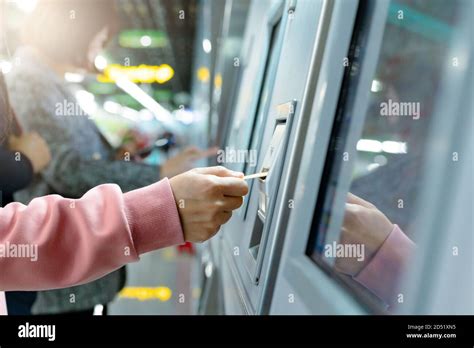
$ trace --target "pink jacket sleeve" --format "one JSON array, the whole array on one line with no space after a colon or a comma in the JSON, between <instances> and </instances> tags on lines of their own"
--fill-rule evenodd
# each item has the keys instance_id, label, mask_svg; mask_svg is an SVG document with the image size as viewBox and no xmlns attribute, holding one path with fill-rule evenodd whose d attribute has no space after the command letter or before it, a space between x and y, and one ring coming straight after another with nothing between
<instances>
[{"instance_id":1,"label":"pink jacket sleeve","mask_svg":"<svg viewBox=\"0 0 474 348\"><path fill-rule=\"evenodd\" d=\"M183 243L183 234L175 201L168 180L164 179L158 183L124 194L120 190L118 186L110 184L99 186L91 190L78 200L66 199L56 195L52 195L35 199L27 206L17 203L10 204L0 210L0 290L6 291L19 290L41 290L66 287L89 282L117 269L127 263L138 260L140 254L156 249Z\"/></svg>"},{"instance_id":2,"label":"pink jacket sleeve","mask_svg":"<svg viewBox=\"0 0 474 348\"><path fill-rule=\"evenodd\" d=\"M387 304L392 305L396 303L401 279L406 268L410 261L416 246L401 230L396 224L393 229L373 258L369 262L354 278L358 282L370 290Z\"/></svg>"}]
</instances>

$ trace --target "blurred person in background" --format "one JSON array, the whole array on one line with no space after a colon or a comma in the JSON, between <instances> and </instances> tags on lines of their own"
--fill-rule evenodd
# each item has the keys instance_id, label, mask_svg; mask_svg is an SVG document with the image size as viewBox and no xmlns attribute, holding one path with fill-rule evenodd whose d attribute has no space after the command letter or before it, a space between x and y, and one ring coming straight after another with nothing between
<instances>
[{"instance_id":1,"label":"blurred person in background","mask_svg":"<svg viewBox=\"0 0 474 348\"><path fill-rule=\"evenodd\" d=\"M185 242L202 242L214 236L223 224L231 218L233 210L238 209L243 203L242 196L248 194L248 187L243 179L243 173L237 173L222 167L199 168L124 194L116 184L101 185L90 190L79 199L74 200L56 195L50 195L33 199L28 206L18 203L11 203L13 192L28 185L34 176L49 164L50 152L44 140L37 134L22 133L15 119L14 113L10 106L3 77L0 73L0 194L4 195L5 208L0 207L0 245L21 245L38 246L34 262L28 257L0 257L0 315L7 314L3 290L23 290L12 294L20 294L23 301L10 310L9 315L19 315L29 312L36 296L36 292L24 290L52 289L76 285L96 279L127 263L137 261L140 255L150 251ZM128 247L131 253L123 253L124 247ZM186 208L181 205L181 201L186 201ZM66 237L62 231L68 231ZM70 208L74 201L74 209Z\"/></svg>"},{"instance_id":2,"label":"blurred person in background","mask_svg":"<svg viewBox=\"0 0 474 348\"><path fill-rule=\"evenodd\" d=\"M22 126L28 131L36 131L46 140L51 152L51 163L41 174L34 177L32 184L15 196L20 202L27 203L36 197L54 193L70 198L79 198L95 186L106 183L115 183L125 192L147 186L161 179L179 174L191 168L194 161L212 154L214 150L187 149L159 167L115 159L115 150L107 143L90 117L84 114L58 114L56 105L76 105L76 101L63 80L64 72L76 69L93 71L94 60L109 40L118 31L119 17L113 0L40 0L35 9L26 19L22 36L23 46L17 49L14 59L17 63L6 78L12 105ZM125 268L91 283L68 289L40 292L32 309L33 314L81 314L92 315L95 305L110 303L125 284ZM21 294L7 293L7 303L10 309L22 302Z\"/></svg>"}]
</instances>

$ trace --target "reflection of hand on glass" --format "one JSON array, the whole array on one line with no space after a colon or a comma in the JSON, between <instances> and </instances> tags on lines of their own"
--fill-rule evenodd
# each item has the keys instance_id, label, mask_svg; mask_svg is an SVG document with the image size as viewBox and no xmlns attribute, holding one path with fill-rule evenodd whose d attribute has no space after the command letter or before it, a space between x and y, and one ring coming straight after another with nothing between
<instances>
[{"instance_id":1,"label":"reflection of hand on glass","mask_svg":"<svg viewBox=\"0 0 474 348\"><path fill-rule=\"evenodd\" d=\"M335 267L337 271L353 276L357 275L372 258L383 243L394 227L387 217L372 204L348 192L348 195L340 243L344 245L364 245L364 256L361 261L356 257L340 257L336 259Z\"/></svg>"},{"instance_id":2,"label":"reflection of hand on glass","mask_svg":"<svg viewBox=\"0 0 474 348\"><path fill-rule=\"evenodd\" d=\"M346 205L346 210L340 243L344 245L359 244L364 245L364 256L361 262L354 258L344 257L336 259L335 270L350 275L357 281L371 291L389 305L396 303L399 289L399 280L409 262L410 258L414 251L415 245L401 230L397 225L393 225L384 214L372 204L350 193Z\"/></svg>"}]
</instances>

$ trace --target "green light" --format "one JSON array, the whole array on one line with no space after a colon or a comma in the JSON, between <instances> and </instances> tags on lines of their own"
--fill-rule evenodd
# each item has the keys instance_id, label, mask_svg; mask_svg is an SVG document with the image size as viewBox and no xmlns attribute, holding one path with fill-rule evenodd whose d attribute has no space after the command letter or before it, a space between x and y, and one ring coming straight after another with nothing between
<instances>
[{"instance_id":1,"label":"green light","mask_svg":"<svg viewBox=\"0 0 474 348\"><path fill-rule=\"evenodd\" d=\"M116 94L109 98L109 100L110 100L127 107L137 110L137 111L141 109L143 107L136 100L129 95L127 94Z\"/></svg>"},{"instance_id":2,"label":"green light","mask_svg":"<svg viewBox=\"0 0 474 348\"><path fill-rule=\"evenodd\" d=\"M154 99L159 102L171 102L173 95L172 91L168 90L155 90L153 94Z\"/></svg>"},{"instance_id":3,"label":"green light","mask_svg":"<svg viewBox=\"0 0 474 348\"><path fill-rule=\"evenodd\" d=\"M94 94L99 95L106 95L115 93L117 91L117 87L113 84L94 82L87 84L87 87L88 91Z\"/></svg>"},{"instance_id":4,"label":"green light","mask_svg":"<svg viewBox=\"0 0 474 348\"><path fill-rule=\"evenodd\" d=\"M160 48L165 47L168 43L168 39L166 33L162 31L154 30L127 30L121 32L119 36L119 43L121 47L128 48Z\"/></svg>"}]
</instances>

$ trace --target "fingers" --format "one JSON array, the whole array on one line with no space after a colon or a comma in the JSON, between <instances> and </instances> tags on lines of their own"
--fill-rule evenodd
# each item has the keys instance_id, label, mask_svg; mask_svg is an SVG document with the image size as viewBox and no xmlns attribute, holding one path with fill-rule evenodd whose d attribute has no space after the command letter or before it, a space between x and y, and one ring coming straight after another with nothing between
<instances>
[{"instance_id":1,"label":"fingers","mask_svg":"<svg viewBox=\"0 0 474 348\"><path fill-rule=\"evenodd\" d=\"M200 174L204 174L213 175L220 177L230 177L243 178L243 173L232 171L222 166L216 166L214 167L196 168L195 171Z\"/></svg>"},{"instance_id":2,"label":"fingers","mask_svg":"<svg viewBox=\"0 0 474 348\"><path fill-rule=\"evenodd\" d=\"M344 220L346 223L346 219L348 221L354 218L357 214L357 213L361 211L364 207L358 204L348 203L346 203L345 206L345 211Z\"/></svg>"},{"instance_id":3,"label":"fingers","mask_svg":"<svg viewBox=\"0 0 474 348\"><path fill-rule=\"evenodd\" d=\"M349 192L347 196L347 202L353 204L357 204L367 208L374 208L374 205L371 203Z\"/></svg>"},{"instance_id":4,"label":"fingers","mask_svg":"<svg viewBox=\"0 0 474 348\"><path fill-rule=\"evenodd\" d=\"M248 184L244 180L240 178L225 177L223 178L219 178L220 187L224 196L228 196L241 197L247 195L248 191Z\"/></svg>"},{"instance_id":5,"label":"fingers","mask_svg":"<svg viewBox=\"0 0 474 348\"><path fill-rule=\"evenodd\" d=\"M243 203L243 198L241 197L233 197L227 196L229 197L224 197L223 202L222 200L222 205L221 210L229 212L235 210L241 207Z\"/></svg>"},{"instance_id":6,"label":"fingers","mask_svg":"<svg viewBox=\"0 0 474 348\"><path fill-rule=\"evenodd\" d=\"M220 225L222 225L228 222L232 216L232 213L230 212L222 212L217 215L216 222Z\"/></svg>"},{"instance_id":7,"label":"fingers","mask_svg":"<svg viewBox=\"0 0 474 348\"><path fill-rule=\"evenodd\" d=\"M219 186L220 194L227 196L241 197L246 195L248 192L248 187L247 183L243 179L243 173L235 172L221 166L215 166L217 167L198 168L194 170L199 174L212 175L217 176L216 180Z\"/></svg>"}]
</instances>

